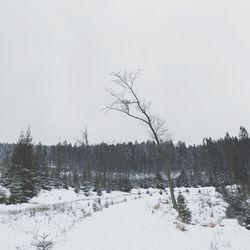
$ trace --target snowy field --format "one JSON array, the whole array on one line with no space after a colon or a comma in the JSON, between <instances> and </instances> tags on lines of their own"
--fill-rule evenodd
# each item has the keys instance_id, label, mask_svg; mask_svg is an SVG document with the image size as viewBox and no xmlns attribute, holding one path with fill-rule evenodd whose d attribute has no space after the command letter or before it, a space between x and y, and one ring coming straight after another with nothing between
<instances>
[{"instance_id":1,"label":"snowy field","mask_svg":"<svg viewBox=\"0 0 250 250\"><path fill-rule=\"evenodd\" d=\"M226 206L221 197L213 188L209 188L182 188L176 189L176 196L179 192L183 194L192 213L192 220L190 226L178 222L176 212L172 209L168 191L162 195L155 189L143 190L134 190L130 193L114 192L110 194L104 193L100 198L93 192L88 198L81 194L76 194L73 189L63 190L42 191L38 197L32 199L30 203L19 205L0 205L0 250L36 250L35 244L44 234L55 243L53 250L128 250L213 250L217 249L222 250L250 250L250 231L238 225L236 220L224 219Z\"/></svg>"}]
</instances>

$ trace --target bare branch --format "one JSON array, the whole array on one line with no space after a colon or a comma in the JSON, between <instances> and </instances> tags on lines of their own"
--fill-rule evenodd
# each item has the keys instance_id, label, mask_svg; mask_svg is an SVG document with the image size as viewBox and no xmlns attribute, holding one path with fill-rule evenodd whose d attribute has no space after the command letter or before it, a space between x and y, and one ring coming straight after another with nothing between
<instances>
[{"instance_id":1,"label":"bare branch","mask_svg":"<svg viewBox=\"0 0 250 250\"><path fill-rule=\"evenodd\" d=\"M118 108L112 107L107 107L108 111L112 110L117 111L118 111L127 115L131 117L147 124L148 124L148 122L142 118L138 116L132 114L128 112L127 112L124 110Z\"/></svg>"},{"instance_id":2,"label":"bare branch","mask_svg":"<svg viewBox=\"0 0 250 250\"><path fill-rule=\"evenodd\" d=\"M85 126L84 130L81 130L80 138L77 138L75 139L76 143L80 145L81 146L83 145L88 146L89 144L89 139L87 126Z\"/></svg>"},{"instance_id":3,"label":"bare branch","mask_svg":"<svg viewBox=\"0 0 250 250\"><path fill-rule=\"evenodd\" d=\"M115 92L114 89L108 89L109 94L113 97L113 101L110 105L105 108L106 112L112 110L120 112L125 114L146 124L149 128L150 134L153 139L159 144L164 141L168 138L168 130L166 126L165 121L154 115L154 116L150 114L151 103L144 100L142 102L139 98L134 88L134 84L140 75L140 71L127 73L126 71L124 72L112 73L112 81L117 86L122 88L122 92Z\"/></svg>"}]
</instances>

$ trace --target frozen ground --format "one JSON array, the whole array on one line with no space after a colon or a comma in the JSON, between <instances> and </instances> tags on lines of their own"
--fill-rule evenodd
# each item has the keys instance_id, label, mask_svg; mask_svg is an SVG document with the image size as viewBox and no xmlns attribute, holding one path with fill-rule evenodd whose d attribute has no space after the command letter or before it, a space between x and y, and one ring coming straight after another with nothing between
<instances>
[{"instance_id":1,"label":"frozen ground","mask_svg":"<svg viewBox=\"0 0 250 250\"><path fill-rule=\"evenodd\" d=\"M142 250L209 250L213 249L226 250L250 250L250 232L237 224L236 220L223 219L226 205L214 188L188 189L181 188L175 191L184 195L192 212L192 224L187 226L177 221L175 212L172 208L168 194L159 195L158 190L150 189L148 194L146 190L140 190L141 196L136 189L130 194L115 192L111 194L105 194L99 199L94 193L89 197L75 194L73 190L53 190L49 192L44 191L37 197L28 204L9 206L0 205L0 250L26 250L37 249L31 244L36 242L40 235L49 233L49 238L55 242L55 250Z\"/></svg>"}]
</instances>

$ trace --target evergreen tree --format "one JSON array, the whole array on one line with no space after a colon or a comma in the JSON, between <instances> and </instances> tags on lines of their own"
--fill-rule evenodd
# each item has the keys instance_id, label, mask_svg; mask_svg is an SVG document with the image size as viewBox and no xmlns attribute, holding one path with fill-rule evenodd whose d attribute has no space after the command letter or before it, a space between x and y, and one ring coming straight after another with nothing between
<instances>
[{"instance_id":1,"label":"evergreen tree","mask_svg":"<svg viewBox=\"0 0 250 250\"><path fill-rule=\"evenodd\" d=\"M189 224L191 221L191 212L186 205L185 199L183 195L181 194L179 194L177 198L178 210L178 214L179 212L178 218L183 222L187 224Z\"/></svg>"},{"instance_id":2,"label":"evergreen tree","mask_svg":"<svg viewBox=\"0 0 250 250\"><path fill-rule=\"evenodd\" d=\"M129 193L132 189L133 187L128 177L127 177L120 179L119 186L119 190L124 192L128 192Z\"/></svg>"},{"instance_id":3,"label":"evergreen tree","mask_svg":"<svg viewBox=\"0 0 250 250\"><path fill-rule=\"evenodd\" d=\"M81 188L80 183L79 173L76 171L74 171L73 176L73 187L76 193L79 193Z\"/></svg>"},{"instance_id":4,"label":"evergreen tree","mask_svg":"<svg viewBox=\"0 0 250 250\"><path fill-rule=\"evenodd\" d=\"M165 188L164 181L164 180L161 174L159 172L157 173L155 179L156 177L156 188L160 189L164 189Z\"/></svg>"},{"instance_id":5,"label":"evergreen tree","mask_svg":"<svg viewBox=\"0 0 250 250\"><path fill-rule=\"evenodd\" d=\"M94 181L94 186L93 191L96 192L98 196L101 196L102 194L103 189L102 180L101 176L99 175L100 176L95 176Z\"/></svg>"},{"instance_id":6,"label":"evergreen tree","mask_svg":"<svg viewBox=\"0 0 250 250\"><path fill-rule=\"evenodd\" d=\"M37 186L38 178L38 159L37 155L34 150L32 142L32 138L30 128L24 133L22 132L19 138L17 143L14 148L13 153L10 159L9 167L7 173L7 179L8 185L7 185L10 190L11 194L9 198L9 203L13 204L27 202L31 198L35 196L39 191L39 187Z\"/></svg>"}]
</instances>

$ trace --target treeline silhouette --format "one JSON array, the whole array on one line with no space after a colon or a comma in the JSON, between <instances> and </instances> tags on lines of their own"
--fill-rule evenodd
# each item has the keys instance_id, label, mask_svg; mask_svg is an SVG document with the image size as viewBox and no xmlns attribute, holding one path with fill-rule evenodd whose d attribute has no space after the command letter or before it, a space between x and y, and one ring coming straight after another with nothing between
<instances>
[{"instance_id":1,"label":"treeline silhouette","mask_svg":"<svg viewBox=\"0 0 250 250\"><path fill-rule=\"evenodd\" d=\"M111 144L102 143L95 145L79 145L66 142L51 146L47 146L40 144L34 146L34 150L40 158L39 162L42 167L47 166L47 170L46 179L42 182L47 183L47 188L56 187L65 187L72 186L77 190L84 188L89 190L90 188L111 190L115 189L126 190L132 187L162 187L167 186L167 183L156 145L154 142L150 141L140 143L134 142ZM176 186L194 187L199 186L219 186L233 184L239 184L245 192L250 190L250 141L248 133L244 127L240 127L239 137L231 136L227 133L225 137L217 140L213 140L209 138L204 139L202 144L188 146L183 142L179 142L175 144L171 141L164 143L163 148L168 157L171 168L172 175ZM16 144L0 144L0 155L2 178L2 183L5 182L4 174L8 168Z\"/></svg>"}]
</instances>

